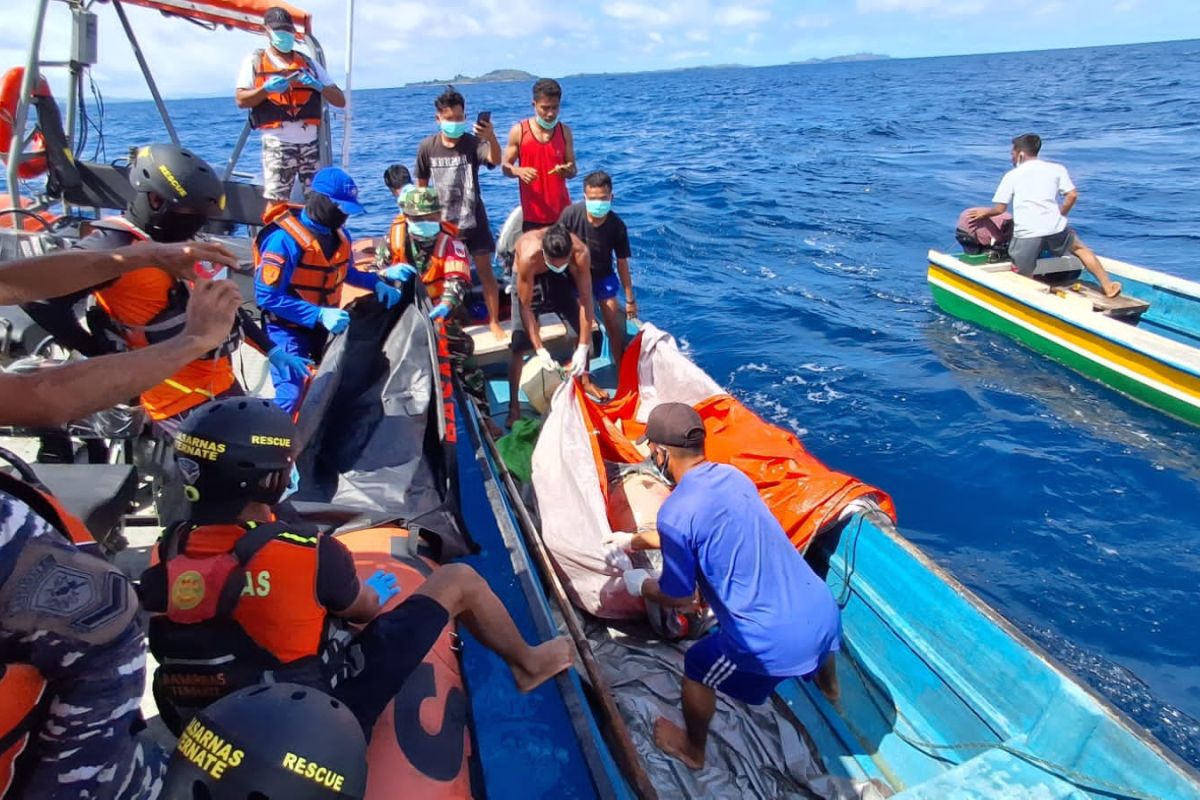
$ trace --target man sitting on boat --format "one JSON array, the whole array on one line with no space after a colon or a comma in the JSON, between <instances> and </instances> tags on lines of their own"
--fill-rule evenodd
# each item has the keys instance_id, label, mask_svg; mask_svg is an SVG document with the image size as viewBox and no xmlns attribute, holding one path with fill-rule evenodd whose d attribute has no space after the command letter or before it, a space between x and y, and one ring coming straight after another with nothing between
<instances>
[{"instance_id":1,"label":"man sitting on boat","mask_svg":"<svg viewBox=\"0 0 1200 800\"><path fill-rule=\"evenodd\" d=\"M384 177L385 185L395 198L399 208L403 211L403 201L408 192L415 186L409 169L403 164L396 163L391 165L385 170Z\"/></svg>"},{"instance_id":2,"label":"man sitting on boat","mask_svg":"<svg viewBox=\"0 0 1200 800\"><path fill-rule=\"evenodd\" d=\"M1116 297L1121 291L1120 283L1112 281L1092 250L1085 245L1068 223L1067 216L1077 201L1078 192L1065 167L1059 164L1038 159L1042 141L1038 135L1030 133L1012 139L1011 157L1014 168L1005 174L993 198L994 206L969 209L968 217L971 221L1003 215L1011 204L1014 224L1014 236L1008 247L1009 257L1016 271L1027 276L1032 275L1039 257L1046 251L1057 258L1071 251L1097 280L1107 297Z\"/></svg>"},{"instance_id":3,"label":"man sitting on boat","mask_svg":"<svg viewBox=\"0 0 1200 800\"><path fill-rule=\"evenodd\" d=\"M824 693L834 700L838 694L834 655L841 643L839 610L827 586L810 568L761 499L752 481L735 467L706 461L704 421L690 405L665 402L650 412L644 437L656 467L677 486L658 512L657 529L663 556L662 577L654 578L644 569L627 570L623 576L630 593L676 608L693 606L698 595L711 606L720 627L688 649L682 691L684 729L663 717L656 720L654 737L658 746L695 770L704 767L707 733L715 709L716 691L751 705L766 703L776 686L788 677L814 678Z\"/></svg>"},{"instance_id":4,"label":"man sitting on boat","mask_svg":"<svg viewBox=\"0 0 1200 800\"><path fill-rule=\"evenodd\" d=\"M511 358L509 372L510 403L507 424L510 428L521 416L518 387L523 363L523 356L532 350L546 370L562 369L545 347L540 334L539 314L547 312L556 312L578 337L578 343L569 366L570 375L583 376L587 370L594 317L591 275L591 260L587 246L559 222L550 227L525 233L516 242L513 274L515 286L512 320ZM541 294L535 301L535 287Z\"/></svg>"},{"instance_id":5,"label":"man sitting on boat","mask_svg":"<svg viewBox=\"0 0 1200 800\"><path fill-rule=\"evenodd\" d=\"M352 242L343 228L349 216L366 210L357 200L358 188L352 177L339 168L329 167L318 172L303 210L298 215L287 210L260 231L255 241L256 301L262 311L270 340L284 352L303 359L316 359L322 351L327 333L339 334L349 326L349 313L340 307L343 283L373 291L389 309L401 300L400 291L370 272L351 268ZM307 375L271 365L270 373L275 389L275 403L290 413L298 407Z\"/></svg>"},{"instance_id":6,"label":"man sitting on boat","mask_svg":"<svg viewBox=\"0 0 1200 800\"><path fill-rule=\"evenodd\" d=\"M591 259L593 295L600 307L610 345L613 363L619 366L624 351L625 321L636 319L637 309L629 264L631 253L626 225L619 215L612 210L613 188L611 176L602 171L594 171L584 178L584 200L569 206L563 211L560 220L569 231L587 243ZM625 296L624 316L617 300L617 293L623 285Z\"/></svg>"},{"instance_id":7,"label":"man sitting on boat","mask_svg":"<svg viewBox=\"0 0 1200 800\"><path fill-rule=\"evenodd\" d=\"M266 680L298 682L330 691L350 707L369 736L376 719L452 620L458 619L475 638L506 660L520 691L529 691L572 664L570 641L562 637L534 646L527 645L500 601L474 569L461 563L440 566L411 596L393 610L380 614L380 607L398 593L395 576L382 570L360 584L352 553L337 537L320 535L314 525L278 521L271 509L298 484L292 449L297 430L288 415L266 400L248 399L212 404L189 418L181 431L177 451L181 472L189 477L190 519L166 532L158 548L160 562L142 575L143 601L151 613L150 646L160 664L154 687L165 719L183 725L188 715L236 689ZM343 622L367 625L351 639Z\"/></svg>"},{"instance_id":8,"label":"man sitting on boat","mask_svg":"<svg viewBox=\"0 0 1200 800\"><path fill-rule=\"evenodd\" d=\"M386 279L402 282L414 279L419 275L432 303L436 304L429 314L432 320L447 319L461 304L470 286L470 256L465 245L458 237L457 227L442 219L442 207L437 191L431 187L414 187L407 192L402 203L402 212L392 222L387 239L387 261L393 265L382 273Z\"/></svg>"}]
</instances>

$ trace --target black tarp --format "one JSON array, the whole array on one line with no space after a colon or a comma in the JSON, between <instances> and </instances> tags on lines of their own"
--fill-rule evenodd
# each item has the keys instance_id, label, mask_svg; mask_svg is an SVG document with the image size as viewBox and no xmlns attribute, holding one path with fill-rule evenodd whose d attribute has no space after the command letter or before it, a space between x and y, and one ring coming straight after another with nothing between
<instances>
[{"instance_id":1,"label":"black tarp","mask_svg":"<svg viewBox=\"0 0 1200 800\"><path fill-rule=\"evenodd\" d=\"M373 520L398 520L431 534L440 544L440 558L451 559L475 549L461 520L456 489L457 471L453 441L447 442L435 329L407 291L398 307L388 311L372 296L360 298L350 305L351 323L346 332L331 339L302 403L298 417L301 483L295 500L328 503L361 510Z\"/></svg>"}]
</instances>

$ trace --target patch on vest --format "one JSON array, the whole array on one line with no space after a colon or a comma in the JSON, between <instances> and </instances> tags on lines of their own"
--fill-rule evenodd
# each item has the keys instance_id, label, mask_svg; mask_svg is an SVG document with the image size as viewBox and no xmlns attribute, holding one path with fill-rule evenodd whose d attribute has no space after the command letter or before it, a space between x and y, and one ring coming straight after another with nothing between
<instances>
[{"instance_id":1,"label":"patch on vest","mask_svg":"<svg viewBox=\"0 0 1200 800\"><path fill-rule=\"evenodd\" d=\"M280 280L282 272L279 266L264 262L262 266L261 273L263 283L268 286L275 286Z\"/></svg>"},{"instance_id":2,"label":"patch on vest","mask_svg":"<svg viewBox=\"0 0 1200 800\"><path fill-rule=\"evenodd\" d=\"M460 258L466 260L468 256L468 252L466 246L462 241L454 240L451 246L454 254Z\"/></svg>"},{"instance_id":3,"label":"patch on vest","mask_svg":"<svg viewBox=\"0 0 1200 800\"><path fill-rule=\"evenodd\" d=\"M204 599L206 592L205 582L201 573L195 570L189 570L180 574L175 580L171 588L170 601L171 606L183 611L187 611L196 608Z\"/></svg>"}]
</instances>

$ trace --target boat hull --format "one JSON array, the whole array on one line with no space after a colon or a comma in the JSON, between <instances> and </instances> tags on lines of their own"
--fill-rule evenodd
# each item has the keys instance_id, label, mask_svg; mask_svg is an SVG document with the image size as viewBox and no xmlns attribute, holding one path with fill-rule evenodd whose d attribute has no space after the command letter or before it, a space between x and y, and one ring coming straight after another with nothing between
<instances>
[{"instance_id":1,"label":"boat hull","mask_svg":"<svg viewBox=\"0 0 1200 800\"><path fill-rule=\"evenodd\" d=\"M1194 425L1200 425L1200 377L1182 365L1177 366L1148 349L1132 346L1064 315L1041 309L1018 297L988 285L968 272L971 266L959 271L930 259L928 278L934 299L941 309L952 315L1004 334L1086 376L1102 383L1143 403ZM1200 362L1193 350L1193 368Z\"/></svg>"}]
</instances>

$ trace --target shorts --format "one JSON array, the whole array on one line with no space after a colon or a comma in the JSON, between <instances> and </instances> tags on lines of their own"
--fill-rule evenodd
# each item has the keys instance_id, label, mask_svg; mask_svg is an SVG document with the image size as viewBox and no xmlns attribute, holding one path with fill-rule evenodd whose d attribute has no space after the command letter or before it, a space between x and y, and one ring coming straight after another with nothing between
<instances>
[{"instance_id":1,"label":"shorts","mask_svg":"<svg viewBox=\"0 0 1200 800\"><path fill-rule=\"evenodd\" d=\"M685 677L749 705L761 705L769 699L776 686L789 676L770 676L737 667L726 655L721 633L717 629L691 647L685 655Z\"/></svg>"},{"instance_id":2,"label":"shorts","mask_svg":"<svg viewBox=\"0 0 1200 800\"><path fill-rule=\"evenodd\" d=\"M535 315L550 312L559 314L566 323L571 335L576 337L580 305L576 292L574 279L567 273L560 275L548 272L535 278L535 298L532 310ZM531 340L524 326L519 299L514 292L512 299L512 328L509 348L512 353L521 354L534 349Z\"/></svg>"},{"instance_id":3,"label":"shorts","mask_svg":"<svg viewBox=\"0 0 1200 800\"><path fill-rule=\"evenodd\" d=\"M410 675L419 667L450 621L449 612L432 597L415 593L394 609L375 618L353 641L361 650L363 667L361 671L343 680L333 687L332 694L344 702L356 716L368 738L375 722L386 706L399 692Z\"/></svg>"},{"instance_id":4,"label":"shorts","mask_svg":"<svg viewBox=\"0 0 1200 800\"><path fill-rule=\"evenodd\" d=\"M594 299L598 302L615 298L620 290L621 284L616 272L610 269L603 273L592 273L592 287Z\"/></svg>"},{"instance_id":5,"label":"shorts","mask_svg":"<svg viewBox=\"0 0 1200 800\"><path fill-rule=\"evenodd\" d=\"M1061 232L1047 236L1020 238L1013 238L1008 247L1009 256L1015 270L1021 274L1028 276L1032 275L1036 267L1036 261L1046 250L1054 257L1062 256L1069 252L1077 240L1073 228L1067 227Z\"/></svg>"},{"instance_id":6,"label":"shorts","mask_svg":"<svg viewBox=\"0 0 1200 800\"><path fill-rule=\"evenodd\" d=\"M555 222L540 222L524 221L523 219L522 226L522 233L527 233L531 231L540 230L552 226Z\"/></svg>"},{"instance_id":7,"label":"shorts","mask_svg":"<svg viewBox=\"0 0 1200 800\"><path fill-rule=\"evenodd\" d=\"M282 142L271 135L263 135L262 140L262 161L264 176L264 197L269 200L290 200L295 182L299 179L304 195L310 190L313 178L319 167L319 146L317 141L301 144Z\"/></svg>"},{"instance_id":8,"label":"shorts","mask_svg":"<svg viewBox=\"0 0 1200 800\"><path fill-rule=\"evenodd\" d=\"M496 250L496 245L489 226L485 226L459 230L459 239L463 242L472 256L493 254Z\"/></svg>"}]
</instances>

